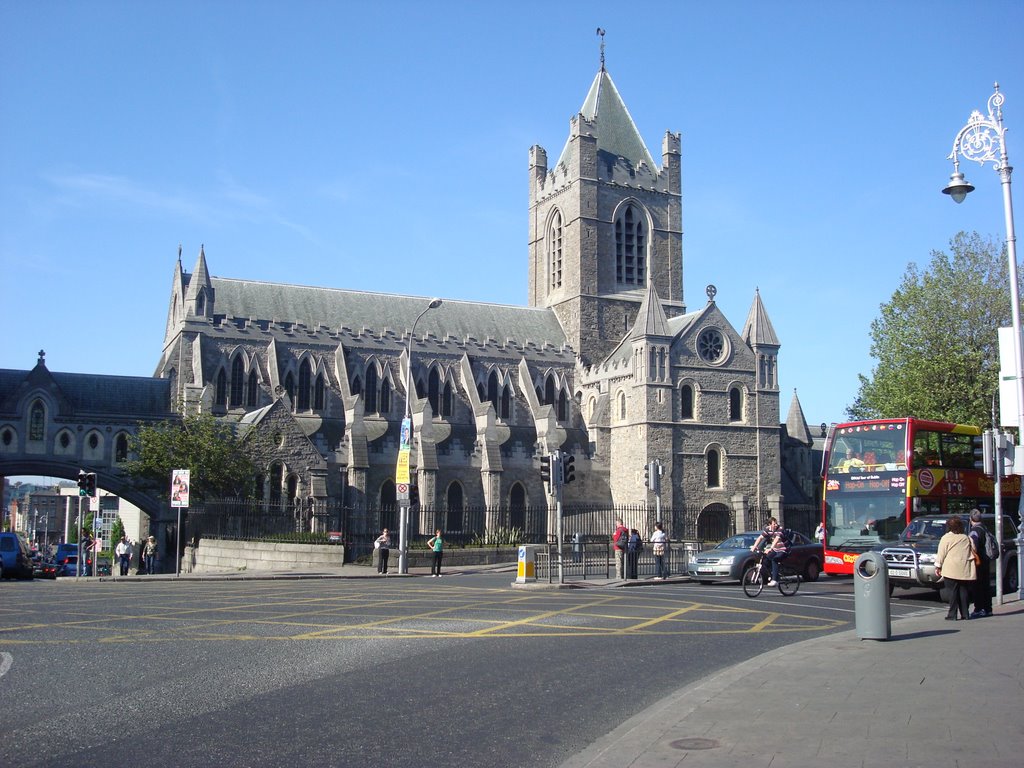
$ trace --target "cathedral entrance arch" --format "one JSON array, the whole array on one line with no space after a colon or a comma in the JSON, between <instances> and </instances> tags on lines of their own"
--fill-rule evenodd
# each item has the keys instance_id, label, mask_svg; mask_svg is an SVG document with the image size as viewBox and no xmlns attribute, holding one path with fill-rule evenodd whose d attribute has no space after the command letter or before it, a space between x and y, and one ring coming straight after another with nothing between
<instances>
[{"instance_id":1,"label":"cathedral entrance arch","mask_svg":"<svg viewBox=\"0 0 1024 768\"><path fill-rule=\"evenodd\" d=\"M526 494L525 489L521 483L517 482L511 487L509 498L510 520L510 527L514 529L525 530L526 526Z\"/></svg>"},{"instance_id":2,"label":"cathedral entrance arch","mask_svg":"<svg viewBox=\"0 0 1024 768\"><path fill-rule=\"evenodd\" d=\"M732 534L733 528L731 511L727 505L720 503L714 503L705 507L698 515L696 528L697 539L703 542L719 542Z\"/></svg>"}]
</instances>

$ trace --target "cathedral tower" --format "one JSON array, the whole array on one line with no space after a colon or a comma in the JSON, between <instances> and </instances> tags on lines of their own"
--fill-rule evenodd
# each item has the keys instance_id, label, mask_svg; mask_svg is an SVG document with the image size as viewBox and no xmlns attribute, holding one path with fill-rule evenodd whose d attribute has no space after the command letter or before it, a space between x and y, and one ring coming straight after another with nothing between
<instances>
[{"instance_id":1,"label":"cathedral tower","mask_svg":"<svg viewBox=\"0 0 1024 768\"><path fill-rule=\"evenodd\" d=\"M549 168L546 150L536 145L530 151L529 305L554 309L570 343L586 365L602 360L631 330L649 284L653 284L669 318L683 313L680 136L667 131L662 140L662 165L657 167L603 63L577 115L570 120L570 135L555 165Z\"/></svg>"}]
</instances>

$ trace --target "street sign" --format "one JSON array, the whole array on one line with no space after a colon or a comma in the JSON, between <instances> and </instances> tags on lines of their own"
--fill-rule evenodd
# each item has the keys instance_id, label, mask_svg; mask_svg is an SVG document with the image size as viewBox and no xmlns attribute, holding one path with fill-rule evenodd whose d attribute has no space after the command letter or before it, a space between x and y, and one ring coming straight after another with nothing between
<instances>
[{"instance_id":1,"label":"street sign","mask_svg":"<svg viewBox=\"0 0 1024 768\"><path fill-rule=\"evenodd\" d=\"M190 470L184 469L177 469L172 470L171 491L171 508L185 508L189 507L190 474Z\"/></svg>"}]
</instances>

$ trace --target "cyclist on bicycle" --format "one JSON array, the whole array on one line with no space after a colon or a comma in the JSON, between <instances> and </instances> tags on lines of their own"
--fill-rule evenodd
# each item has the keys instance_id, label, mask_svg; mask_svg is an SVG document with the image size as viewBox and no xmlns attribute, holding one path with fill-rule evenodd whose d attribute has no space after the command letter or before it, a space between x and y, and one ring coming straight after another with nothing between
<instances>
[{"instance_id":1,"label":"cyclist on bicycle","mask_svg":"<svg viewBox=\"0 0 1024 768\"><path fill-rule=\"evenodd\" d=\"M791 543L787 534L775 517L771 517L751 548L752 553L758 551L763 542L767 544L764 554L771 564L771 580L766 584L770 587L777 586L779 577L779 563L790 554Z\"/></svg>"}]
</instances>

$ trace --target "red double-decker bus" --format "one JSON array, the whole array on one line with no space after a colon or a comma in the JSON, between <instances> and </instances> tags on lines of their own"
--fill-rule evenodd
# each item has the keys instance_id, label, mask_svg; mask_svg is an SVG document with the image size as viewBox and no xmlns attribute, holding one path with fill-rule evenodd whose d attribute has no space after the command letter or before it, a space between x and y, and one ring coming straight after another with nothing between
<instances>
[{"instance_id":1,"label":"red double-decker bus","mask_svg":"<svg viewBox=\"0 0 1024 768\"><path fill-rule=\"evenodd\" d=\"M833 426L828 437L824 462L823 520L826 534L823 571L830 574L853 574L853 563L861 553L877 548L879 544L895 540L912 518L920 515L968 513L974 506L993 512L994 481L976 466L976 452L982 431L979 427L907 418L844 423ZM1003 513L1017 518L1021 484L1019 475L1002 479Z\"/></svg>"}]
</instances>

